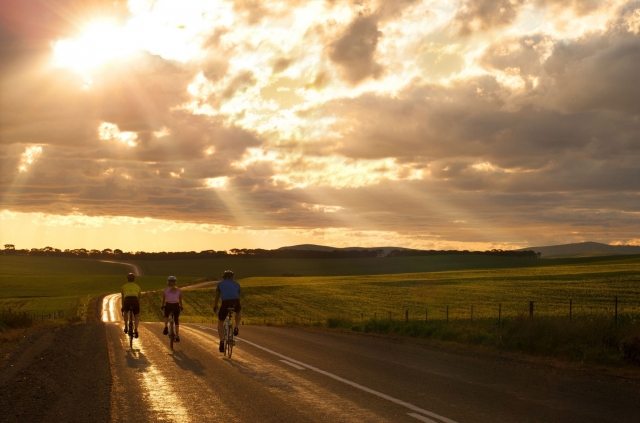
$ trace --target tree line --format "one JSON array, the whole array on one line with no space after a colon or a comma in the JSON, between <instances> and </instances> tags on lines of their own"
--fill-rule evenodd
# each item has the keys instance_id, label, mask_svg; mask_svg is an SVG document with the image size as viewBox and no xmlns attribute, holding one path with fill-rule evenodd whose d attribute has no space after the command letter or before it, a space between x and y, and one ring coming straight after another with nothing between
<instances>
[{"instance_id":1,"label":"tree line","mask_svg":"<svg viewBox=\"0 0 640 423\"><path fill-rule=\"evenodd\" d=\"M444 255L485 255L524 258L539 258L541 254L530 250L519 251L513 250L462 251L456 250L437 250L395 249L386 253L381 249L347 249L323 250L276 249L272 250L258 249L236 249L217 251L213 250L177 252L147 252L143 251L131 252L126 252L120 249L87 249L83 248L63 250L51 247L24 249L16 249L14 244L4 244L4 250L0 250L0 255L44 256L57 257L100 259L141 260L209 259L214 258L240 257L255 258L328 258L364 258Z\"/></svg>"}]
</instances>

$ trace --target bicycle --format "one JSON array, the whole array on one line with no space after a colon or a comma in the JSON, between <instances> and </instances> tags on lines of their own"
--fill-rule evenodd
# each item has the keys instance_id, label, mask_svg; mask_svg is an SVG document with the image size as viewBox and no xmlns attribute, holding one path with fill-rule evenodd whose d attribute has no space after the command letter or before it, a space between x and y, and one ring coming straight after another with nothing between
<instances>
[{"instance_id":1,"label":"bicycle","mask_svg":"<svg viewBox=\"0 0 640 423\"><path fill-rule=\"evenodd\" d=\"M229 307L227 315L224 322L224 329L225 351L225 355L231 358L233 347L235 345L234 334L234 330L233 319L235 312L235 307Z\"/></svg>"},{"instance_id":2,"label":"bicycle","mask_svg":"<svg viewBox=\"0 0 640 423\"><path fill-rule=\"evenodd\" d=\"M174 314L172 311L169 315L168 326L169 330L168 337L169 335L170 345L170 349L174 351L174 344L176 336L175 329Z\"/></svg>"},{"instance_id":3,"label":"bicycle","mask_svg":"<svg viewBox=\"0 0 640 423\"><path fill-rule=\"evenodd\" d=\"M134 336L134 317L133 306L129 306L129 319L127 324L129 340L130 342L130 347L132 350L132 344Z\"/></svg>"}]
</instances>

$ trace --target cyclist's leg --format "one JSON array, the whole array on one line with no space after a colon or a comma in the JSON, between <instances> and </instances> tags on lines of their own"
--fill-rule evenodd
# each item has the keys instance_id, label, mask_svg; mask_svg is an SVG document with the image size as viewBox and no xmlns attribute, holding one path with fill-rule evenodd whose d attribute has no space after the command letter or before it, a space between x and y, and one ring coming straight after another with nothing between
<instances>
[{"instance_id":1,"label":"cyclist's leg","mask_svg":"<svg viewBox=\"0 0 640 423\"><path fill-rule=\"evenodd\" d=\"M123 311L124 325L124 332L127 333L128 331L128 325L129 315L129 311L125 309L124 313Z\"/></svg>"},{"instance_id":2,"label":"cyclist's leg","mask_svg":"<svg viewBox=\"0 0 640 423\"><path fill-rule=\"evenodd\" d=\"M139 313L140 315L140 308L139 301L136 301L136 304L135 304L132 312L134 313L134 329L137 334L139 322L140 318Z\"/></svg>"},{"instance_id":3,"label":"cyclist's leg","mask_svg":"<svg viewBox=\"0 0 640 423\"><path fill-rule=\"evenodd\" d=\"M223 326L224 324L224 320L218 320L218 332L221 343L224 339L224 330Z\"/></svg>"},{"instance_id":4,"label":"cyclist's leg","mask_svg":"<svg viewBox=\"0 0 640 423\"><path fill-rule=\"evenodd\" d=\"M168 327L169 315L169 311L166 307L166 303L165 305L164 314L164 327L163 334L166 335L168 334Z\"/></svg>"}]
</instances>

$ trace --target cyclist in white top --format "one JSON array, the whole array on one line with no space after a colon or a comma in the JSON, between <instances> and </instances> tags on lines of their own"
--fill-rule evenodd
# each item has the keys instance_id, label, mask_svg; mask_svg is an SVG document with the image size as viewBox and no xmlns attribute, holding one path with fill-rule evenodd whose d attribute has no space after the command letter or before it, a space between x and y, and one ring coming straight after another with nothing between
<instances>
[{"instance_id":1,"label":"cyclist in white top","mask_svg":"<svg viewBox=\"0 0 640 423\"><path fill-rule=\"evenodd\" d=\"M164 309L164 326L163 334L168 336L168 318L172 311L174 315L175 329L176 335L175 342L180 342L179 331L179 317L180 313L183 309L182 296L181 290L176 285L177 278L174 276L170 276L167 281L168 287L163 292L161 309Z\"/></svg>"}]
</instances>

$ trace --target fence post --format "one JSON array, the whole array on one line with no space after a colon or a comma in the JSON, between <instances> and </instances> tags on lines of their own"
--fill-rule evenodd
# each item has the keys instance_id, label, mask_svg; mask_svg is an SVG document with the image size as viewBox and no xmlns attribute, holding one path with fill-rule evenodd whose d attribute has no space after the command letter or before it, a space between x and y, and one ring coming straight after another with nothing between
<instances>
[{"instance_id":1,"label":"fence post","mask_svg":"<svg viewBox=\"0 0 640 423\"><path fill-rule=\"evenodd\" d=\"M501 326L501 303L499 303L498 318L498 326Z\"/></svg>"},{"instance_id":2,"label":"fence post","mask_svg":"<svg viewBox=\"0 0 640 423\"><path fill-rule=\"evenodd\" d=\"M405 315L405 322L408 322L409 320L409 312L410 311L406 310Z\"/></svg>"},{"instance_id":3,"label":"fence post","mask_svg":"<svg viewBox=\"0 0 640 423\"><path fill-rule=\"evenodd\" d=\"M569 316L571 322L572 319L572 299L570 299L570 305Z\"/></svg>"},{"instance_id":4,"label":"fence post","mask_svg":"<svg viewBox=\"0 0 640 423\"><path fill-rule=\"evenodd\" d=\"M533 317L534 309L534 302L532 301L529 302L530 319L534 318Z\"/></svg>"},{"instance_id":5,"label":"fence post","mask_svg":"<svg viewBox=\"0 0 640 423\"><path fill-rule=\"evenodd\" d=\"M616 327L617 327L618 315L618 299L616 295L615 300L615 317L614 322Z\"/></svg>"}]
</instances>

